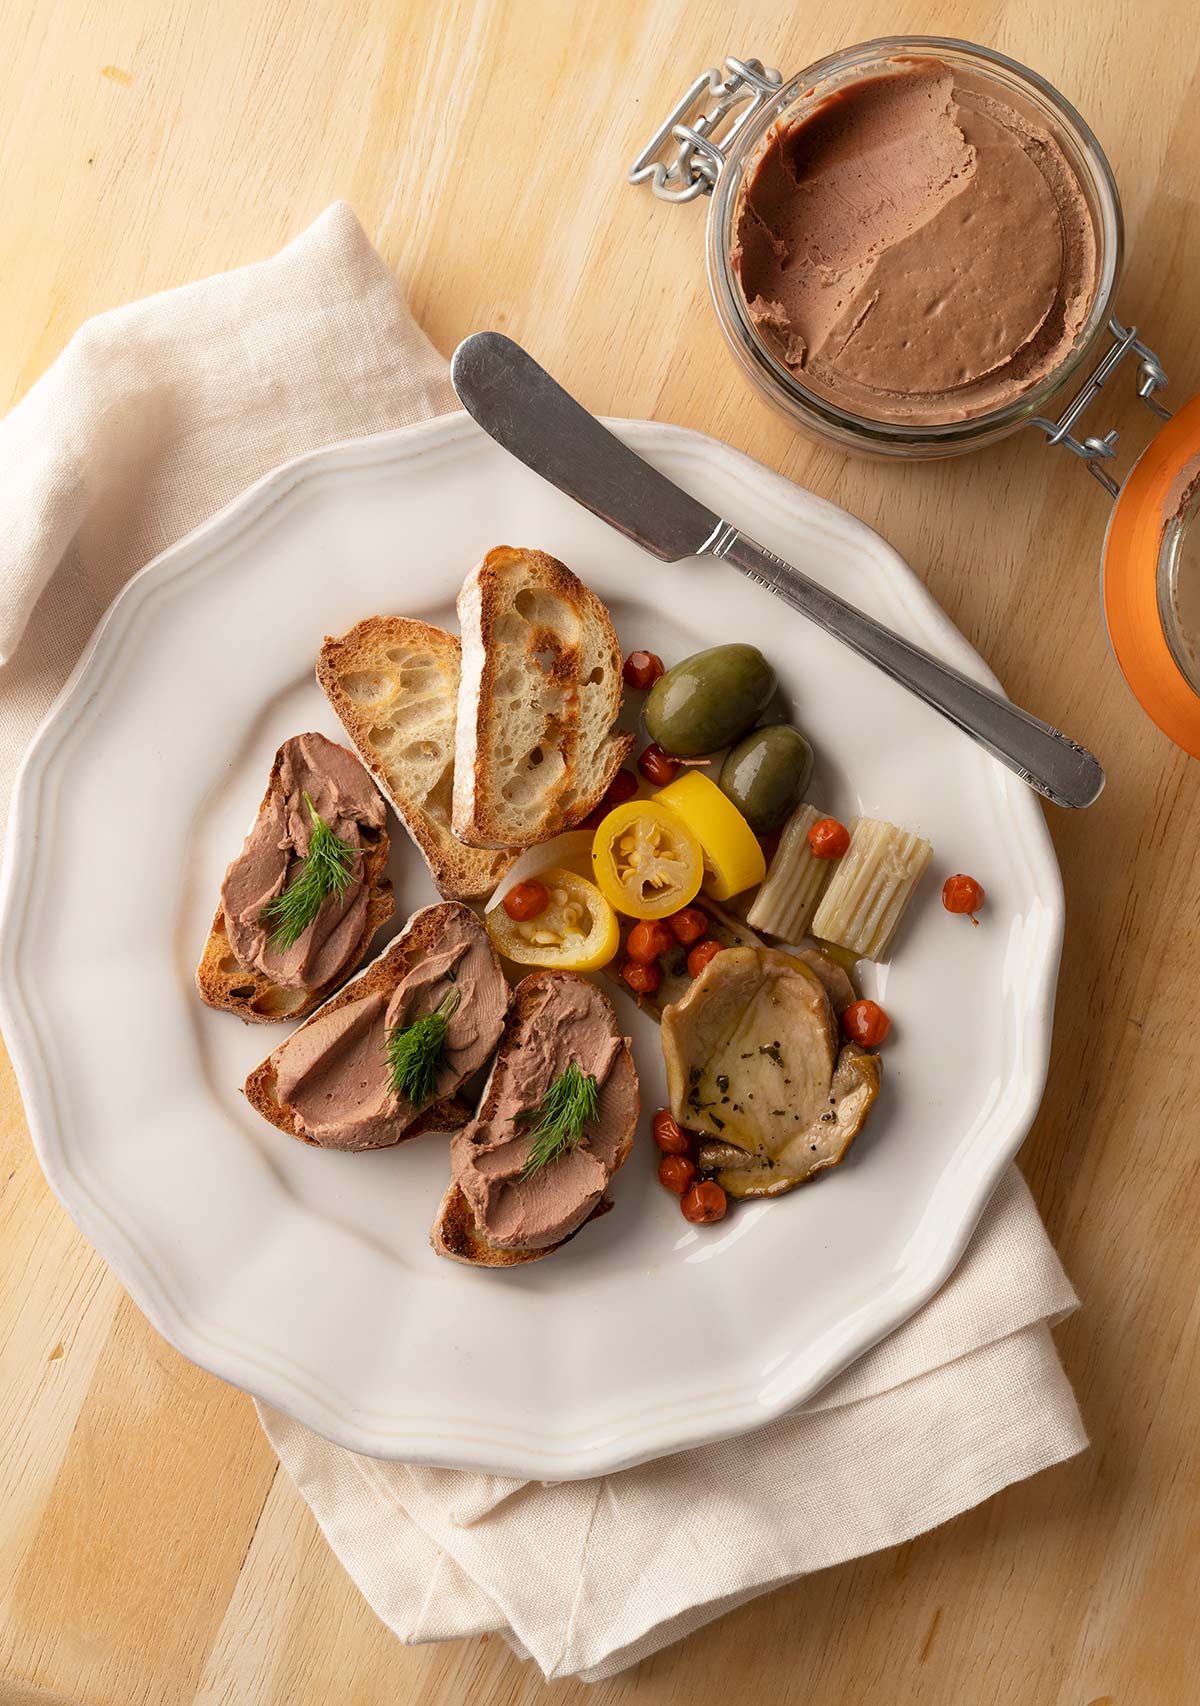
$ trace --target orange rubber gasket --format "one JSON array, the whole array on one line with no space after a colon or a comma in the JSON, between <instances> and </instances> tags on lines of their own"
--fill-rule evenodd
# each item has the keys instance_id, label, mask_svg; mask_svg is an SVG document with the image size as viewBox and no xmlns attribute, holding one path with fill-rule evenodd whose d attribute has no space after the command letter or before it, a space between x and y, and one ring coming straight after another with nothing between
<instances>
[{"instance_id":1,"label":"orange rubber gasket","mask_svg":"<svg viewBox=\"0 0 1200 1706\"><path fill-rule=\"evenodd\" d=\"M1181 469L1200 448L1200 395L1189 402L1162 427L1132 469L1116 502L1106 537L1103 556L1103 603L1109 637L1116 660L1132 691L1157 726L1190 755L1200 758L1200 699L1180 671L1164 634L1158 605L1157 570L1168 492Z\"/></svg>"}]
</instances>

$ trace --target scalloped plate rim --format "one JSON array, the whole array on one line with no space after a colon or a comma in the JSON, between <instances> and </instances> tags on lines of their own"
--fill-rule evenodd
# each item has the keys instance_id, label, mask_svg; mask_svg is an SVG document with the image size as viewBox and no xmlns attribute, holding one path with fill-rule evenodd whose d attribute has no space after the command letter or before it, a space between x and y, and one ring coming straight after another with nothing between
<instances>
[{"instance_id":1,"label":"scalloped plate rim","mask_svg":"<svg viewBox=\"0 0 1200 1706\"><path fill-rule=\"evenodd\" d=\"M681 1416L669 1402L625 1416L599 1441L547 1434L535 1441L497 1423L447 1433L440 1421L385 1418L340 1401L267 1348L243 1345L184 1303L169 1276L157 1271L124 1228L78 1153L72 1158L57 1115L44 1016L34 1016L35 997L17 995L23 969L21 926L36 879L38 842L50 829L57 750L108 678L107 673L144 604L195 561L237 541L276 506L318 475L422 455L483 437L465 415L455 414L305 453L273 470L136 574L114 599L35 736L17 774L0 889L0 1013L40 1164L55 1195L157 1330L193 1362L293 1416L336 1444L374 1457L440 1464L529 1478L572 1479L603 1473L757 1428L807 1399L923 1305L953 1272L990 1197L1029 1129L1044 1088L1063 922L1061 879L1041 811L1021 784L999 773L1012 798L1027 802L1023 853L1047 915L1040 973L1025 1013L1025 1072L1002 1137L984 1127L970 1156L958 1155L958 1172L974 1161L970 1183L958 1186L958 1216L939 1244L890 1288L869 1329L824 1346L820 1357L795 1351L785 1380L774 1379L770 1401L744 1388L714 1393L708 1408ZM889 556L903 601L930 648L993 686L996 679L903 560L866 524L719 441L684 427L613 419L609 425L652 458L656 449L686 453L700 464L739 474L753 486L789 490L811 517L825 516L843 533L858 531Z\"/></svg>"}]
</instances>

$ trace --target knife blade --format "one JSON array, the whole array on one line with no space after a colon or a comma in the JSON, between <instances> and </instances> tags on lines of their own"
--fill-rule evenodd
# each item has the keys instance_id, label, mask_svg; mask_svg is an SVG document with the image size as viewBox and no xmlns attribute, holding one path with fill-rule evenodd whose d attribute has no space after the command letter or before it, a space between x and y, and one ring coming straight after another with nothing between
<instances>
[{"instance_id":1,"label":"knife blade","mask_svg":"<svg viewBox=\"0 0 1200 1706\"><path fill-rule=\"evenodd\" d=\"M571 396L520 346L499 332L481 332L461 342L451 361L451 380L464 407L490 436L527 466L661 561L705 555L726 560L879 668L966 733L1041 794L1059 806L1079 809L1093 803L1104 787L1104 772L1093 754L1066 735L898 635L760 545L682 489L626 446Z\"/></svg>"},{"instance_id":2,"label":"knife blade","mask_svg":"<svg viewBox=\"0 0 1200 1706\"><path fill-rule=\"evenodd\" d=\"M721 527L721 519L630 450L554 380L522 347L500 333L482 332L467 338L455 351L451 364L451 380L464 407L497 442L559 489L663 561L676 561L702 552Z\"/></svg>"}]
</instances>

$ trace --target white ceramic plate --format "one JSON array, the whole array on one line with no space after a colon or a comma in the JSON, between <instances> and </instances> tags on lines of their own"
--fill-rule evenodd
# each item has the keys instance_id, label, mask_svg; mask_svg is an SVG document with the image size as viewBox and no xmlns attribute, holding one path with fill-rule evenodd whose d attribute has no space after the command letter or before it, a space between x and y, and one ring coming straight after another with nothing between
<instances>
[{"instance_id":1,"label":"white ceramic plate","mask_svg":"<svg viewBox=\"0 0 1200 1706\"><path fill-rule=\"evenodd\" d=\"M582 1477L754 1427L804 1399L919 1306L947 1276L1036 1108L1044 1081L1062 917L1060 878L1034 795L941 719L727 566L703 559L662 567L510 459L461 415L313 454L276 472L141 573L118 599L27 757L10 828L0 954L4 1022L40 1159L56 1194L160 1331L195 1362L285 1409L330 1439L365 1453L548 1479ZM815 797L843 818L861 810L915 828L932 839L936 856L890 964L864 978L893 1016L881 1102L844 1166L776 1203L740 1205L716 1228L692 1229L657 1183L648 1129L615 1182L615 1211L550 1260L505 1273L476 1272L434 1257L426 1238L448 1174L447 1138L432 1135L384 1152L349 1157L300 1146L261 1122L239 1094L245 1074L284 1034L204 1009L192 988L220 877L255 810L276 744L309 727L340 734L312 673L319 640L374 612L402 612L454 627L454 595L467 568L497 542L541 546L565 560L609 603L624 648L649 647L671 660L723 639L753 641L767 654L819 756ZM774 550L982 681L993 678L894 552L860 522L715 442L671 427L630 423L618 429L636 449ZM617 995L641 1069L645 1122L665 1097L656 1026ZM981 928L942 912L940 881L957 869L978 875L989 893ZM435 896L414 848L396 832L397 919Z\"/></svg>"}]
</instances>

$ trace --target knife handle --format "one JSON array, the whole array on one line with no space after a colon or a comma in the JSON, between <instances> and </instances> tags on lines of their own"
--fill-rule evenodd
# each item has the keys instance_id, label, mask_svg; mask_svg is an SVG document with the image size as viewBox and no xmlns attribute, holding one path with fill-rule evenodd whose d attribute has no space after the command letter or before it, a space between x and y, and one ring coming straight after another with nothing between
<instances>
[{"instance_id":1,"label":"knife handle","mask_svg":"<svg viewBox=\"0 0 1200 1706\"><path fill-rule=\"evenodd\" d=\"M1095 756L1067 736L899 636L734 528L722 528L709 546L710 553L731 562L754 582L768 587L792 607L872 663L960 728L1042 795L1059 806L1082 809L1095 801L1104 787L1105 775Z\"/></svg>"}]
</instances>

